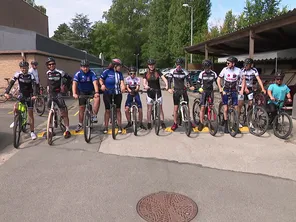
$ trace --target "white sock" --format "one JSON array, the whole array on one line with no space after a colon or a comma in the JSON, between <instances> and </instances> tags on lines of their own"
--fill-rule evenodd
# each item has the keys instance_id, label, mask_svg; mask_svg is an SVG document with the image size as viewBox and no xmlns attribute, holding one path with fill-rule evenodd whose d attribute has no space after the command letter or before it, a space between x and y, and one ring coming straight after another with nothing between
<instances>
[{"instance_id":1,"label":"white sock","mask_svg":"<svg viewBox=\"0 0 296 222\"><path fill-rule=\"evenodd\" d=\"M69 126L66 126L66 131L69 131Z\"/></svg>"}]
</instances>

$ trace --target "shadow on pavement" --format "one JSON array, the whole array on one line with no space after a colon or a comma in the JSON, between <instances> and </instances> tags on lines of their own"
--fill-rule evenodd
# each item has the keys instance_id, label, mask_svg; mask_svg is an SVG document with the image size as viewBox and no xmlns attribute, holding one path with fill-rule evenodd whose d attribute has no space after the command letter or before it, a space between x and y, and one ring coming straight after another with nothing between
<instances>
[{"instance_id":1,"label":"shadow on pavement","mask_svg":"<svg viewBox=\"0 0 296 222\"><path fill-rule=\"evenodd\" d=\"M9 145L11 145L13 142L13 135L11 130L11 133L3 132L0 133L0 151L2 150Z\"/></svg>"}]
</instances>

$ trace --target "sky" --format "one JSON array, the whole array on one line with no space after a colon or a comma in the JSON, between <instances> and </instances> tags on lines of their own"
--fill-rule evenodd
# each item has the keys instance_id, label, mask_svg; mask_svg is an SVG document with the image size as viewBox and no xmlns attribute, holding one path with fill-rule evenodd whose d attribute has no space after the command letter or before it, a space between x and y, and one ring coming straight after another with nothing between
<instances>
[{"instance_id":1,"label":"sky","mask_svg":"<svg viewBox=\"0 0 296 222\"><path fill-rule=\"evenodd\" d=\"M54 32L60 24L64 23L68 24L75 15L75 13L82 13L88 15L91 22L102 20L102 16L104 11L108 11L112 3L112 0L54 0L35 0L36 5L43 5L47 10L47 14L49 18L49 30L50 38ZM237 15L241 13L245 5L245 0L212 0L212 14L209 20L209 24L210 26L222 24L225 15L228 10L232 9L233 13ZM296 0L282 0L282 6L287 5L289 10L295 8L296 8ZM186 0L184 0L185 4Z\"/></svg>"}]
</instances>

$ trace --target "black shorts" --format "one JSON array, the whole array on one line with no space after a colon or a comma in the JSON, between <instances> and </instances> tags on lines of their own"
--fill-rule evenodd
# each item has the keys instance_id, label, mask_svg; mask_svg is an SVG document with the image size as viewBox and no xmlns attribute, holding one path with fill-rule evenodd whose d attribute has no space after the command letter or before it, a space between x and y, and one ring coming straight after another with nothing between
<instances>
[{"instance_id":1,"label":"black shorts","mask_svg":"<svg viewBox=\"0 0 296 222\"><path fill-rule=\"evenodd\" d=\"M79 106L85 106L87 101L87 98L79 98ZM80 92L79 95L93 95L94 94L93 90L92 92Z\"/></svg>"},{"instance_id":2,"label":"black shorts","mask_svg":"<svg viewBox=\"0 0 296 222\"><path fill-rule=\"evenodd\" d=\"M48 103L48 109L52 108L51 107L51 102L54 101L57 105L59 109L65 109L67 108L64 100L60 95L61 94L51 94L50 96L49 94Z\"/></svg>"},{"instance_id":3,"label":"black shorts","mask_svg":"<svg viewBox=\"0 0 296 222\"><path fill-rule=\"evenodd\" d=\"M204 91L201 96L201 98L200 102L203 107L206 103L208 97L211 97L212 99L212 103L213 105L214 101L213 91L209 92L211 91Z\"/></svg>"},{"instance_id":4,"label":"black shorts","mask_svg":"<svg viewBox=\"0 0 296 222\"><path fill-rule=\"evenodd\" d=\"M34 105L34 100L31 99L31 97L19 97L19 99L18 100L23 103L27 105L28 109L33 109Z\"/></svg>"},{"instance_id":5,"label":"black shorts","mask_svg":"<svg viewBox=\"0 0 296 222\"><path fill-rule=\"evenodd\" d=\"M105 108L106 110L110 110L110 106L112 101L112 94L104 94L103 97L104 102L105 106ZM114 95L114 103L116 104L116 108L119 109L121 108L122 96L122 94L116 94L118 95Z\"/></svg>"},{"instance_id":6,"label":"black shorts","mask_svg":"<svg viewBox=\"0 0 296 222\"><path fill-rule=\"evenodd\" d=\"M177 91L179 90L176 90L173 95L173 99L174 105L179 105L181 97L183 96L184 101L188 102L186 103L189 104L189 100L188 96L187 91L183 90Z\"/></svg>"}]
</instances>

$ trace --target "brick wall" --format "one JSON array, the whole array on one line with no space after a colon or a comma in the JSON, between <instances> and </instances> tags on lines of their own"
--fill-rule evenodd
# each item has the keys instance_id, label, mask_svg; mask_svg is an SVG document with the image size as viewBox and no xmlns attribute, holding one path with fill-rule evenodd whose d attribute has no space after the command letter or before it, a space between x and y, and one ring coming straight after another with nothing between
<instances>
[{"instance_id":1,"label":"brick wall","mask_svg":"<svg viewBox=\"0 0 296 222\"><path fill-rule=\"evenodd\" d=\"M27 3L22 0L1 0L0 15L0 25L28 30L34 31L45 36L49 36L48 29L48 17Z\"/></svg>"}]
</instances>

